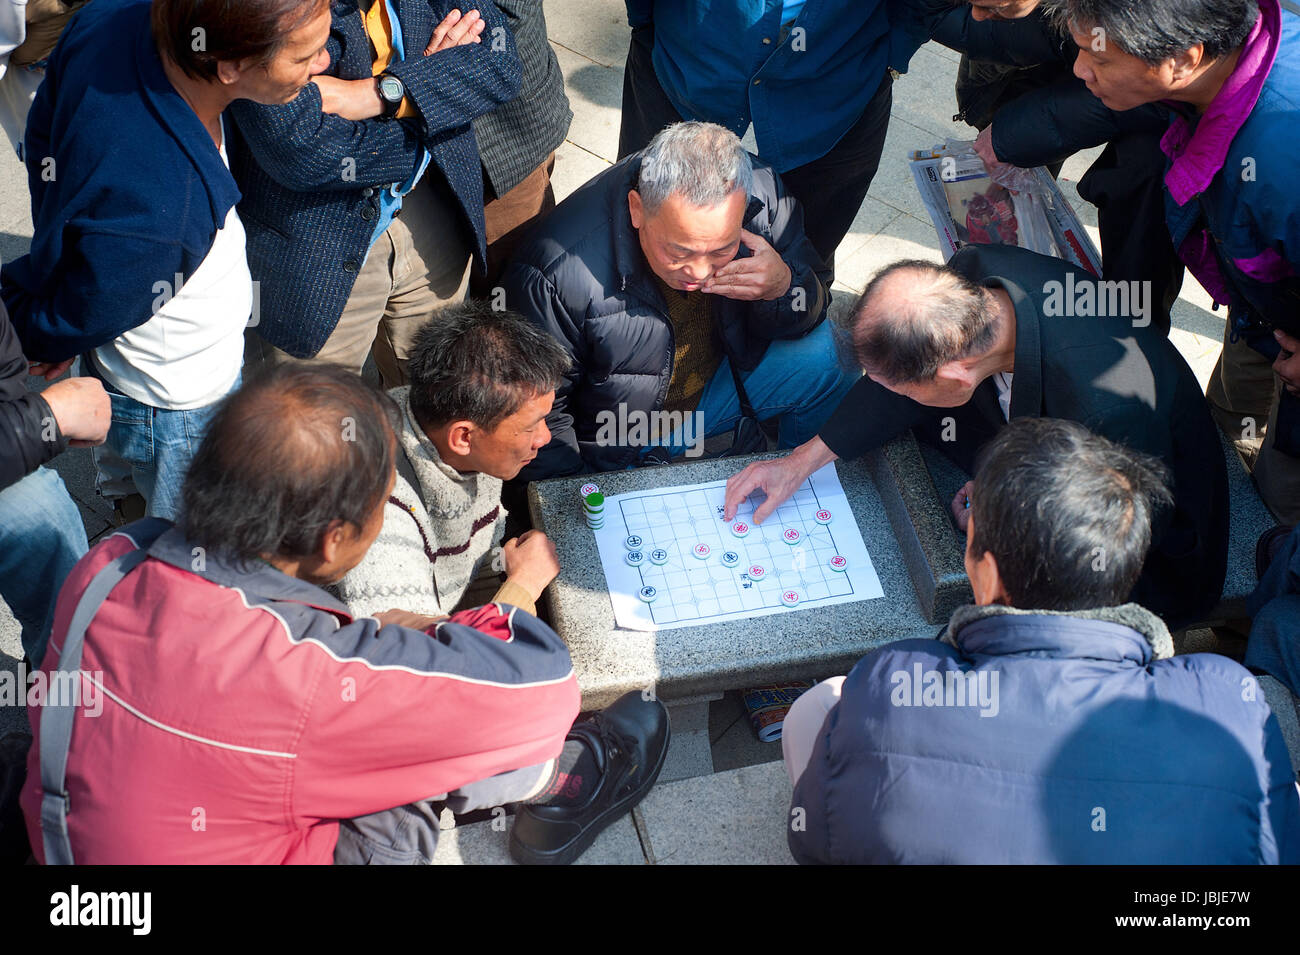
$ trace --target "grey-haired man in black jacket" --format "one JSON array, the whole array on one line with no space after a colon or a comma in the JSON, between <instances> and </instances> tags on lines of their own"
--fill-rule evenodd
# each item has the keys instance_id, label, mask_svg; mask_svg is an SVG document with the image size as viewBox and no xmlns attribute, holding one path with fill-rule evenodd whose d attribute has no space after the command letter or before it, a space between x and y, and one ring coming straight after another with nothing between
<instances>
[{"instance_id":1,"label":"grey-haired man in black jacket","mask_svg":"<svg viewBox=\"0 0 1300 955\"><path fill-rule=\"evenodd\" d=\"M554 437L521 476L525 479L638 466L655 447L670 455L702 451L703 438L731 430L741 417L738 379L757 419L779 418L781 445L792 448L814 433L857 378L837 362L829 328L823 325L832 276L804 233L801 207L785 192L774 170L748 156L735 135L718 125L692 122L667 127L646 149L617 163L567 198L520 249L503 280L506 304L546 330L564 346L572 361L546 424Z\"/></svg>"}]
</instances>

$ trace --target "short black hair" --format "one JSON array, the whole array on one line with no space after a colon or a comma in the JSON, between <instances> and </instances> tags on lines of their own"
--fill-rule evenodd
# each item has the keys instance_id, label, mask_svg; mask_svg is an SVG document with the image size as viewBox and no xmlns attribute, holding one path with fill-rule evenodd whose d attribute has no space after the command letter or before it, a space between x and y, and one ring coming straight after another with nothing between
<instances>
[{"instance_id":1,"label":"short black hair","mask_svg":"<svg viewBox=\"0 0 1300 955\"><path fill-rule=\"evenodd\" d=\"M968 543L975 559L991 551L1012 605L1017 608L1068 611L1116 605L1125 602L1139 576L1151 541L1153 518L1158 511L1173 504L1168 487L1169 471L1161 461L1095 435L1076 422L1043 418L1019 418L1009 423L980 453L971 494L973 532Z\"/></svg>"},{"instance_id":2,"label":"short black hair","mask_svg":"<svg viewBox=\"0 0 1300 955\"><path fill-rule=\"evenodd\" d=\"M420 426L433 429L457 420L468 420L489 432L534 396L557 389L571 363L568 353L550 335L513 311L493 309L488 302L472 299L440 309L417 331L409 354L410 406Z\"/></svg>"},{"instance_id":3,"label":"short black hair","mask_svg":"<svg viewBox=\"0 0 1300 955\"><path fill-rule=\"evenodd\" d=\"M1046 6L1068 32L1070 23L1081 29L1101 28L1106 39L1123 51L1153 66L1198 44L1203 44L1205 56L1212 61L1227 55L1244 43L1259 16L1257 0L1048 0Z\"/></svg>"},{"instance_id":4,"label":"short black hair","mask_svg":"<svg viewBox=\"0 0 1300 955\"><path fill-rule=\"evenodd\" d=\"M871 280L847 317L842 334L848 341L859 367L893 385L933 380L942 365L986 351L996 342L997 316L983 288L954 270L923 260L903 260L887 266ZM878 298L890 287L894 287L887 313ZM898 285L906 285L906 291L899 291Z\"/></svg>"},{"instance_id":5,"label":"short black hair","mask_svg":"<svg viewBox=\"0 0 1300 955\"><path fill-rule=\"evenodd\" d=\"M217 62L253 59L260 65L269 64L282 49L292 33L305 25L328 4L328 0L152 0L151 29L157 48L175 63L180 70L192 79L210 81L217 77Z\"/></svg>"},{"instance_id":6,"label":"short black hair","mask_svg":"<svg viewBox=\"0 0 1300 955\"><path fill-rule=\"evenodd\" d=\"M328 526L339 520L360 529L382 503L395 466L397 409L393 401L351 372L333 365L290 362L262 372L225 400L215 414L190 467L183 489L183 528L191 543L238 562L249 563L264 555L301 558L317 555Z\"/></svg>"}]
</instances>

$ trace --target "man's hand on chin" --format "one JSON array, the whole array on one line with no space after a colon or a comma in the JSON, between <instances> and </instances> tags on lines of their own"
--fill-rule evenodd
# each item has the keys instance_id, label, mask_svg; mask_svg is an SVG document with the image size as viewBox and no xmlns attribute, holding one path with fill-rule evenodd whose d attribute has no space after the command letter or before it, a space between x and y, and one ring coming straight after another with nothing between
<instances>
[{"instance_id":1,"label":"man's hand on chin","mask_svg":"<svg viewBox=\"0 0 1300 955\"><path fill-rule=\"evenodd\" d=\"M718 269L702 287L702 291L744 301L772 300L785 295L792 283L792 271L773 247L759 235L742 230L741 241L754 254L744 258L738 258Z\"/></svg>"}]
</instances>

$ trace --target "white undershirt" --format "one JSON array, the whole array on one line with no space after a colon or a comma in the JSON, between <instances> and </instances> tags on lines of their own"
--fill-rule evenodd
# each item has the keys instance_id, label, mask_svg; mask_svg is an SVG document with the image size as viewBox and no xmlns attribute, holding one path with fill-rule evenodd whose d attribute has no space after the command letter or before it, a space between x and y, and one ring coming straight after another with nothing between
<instances>
[{"instance_id":1,"label":"white undershirt","mask_svg":"<svg viewBox=\"0 0 1300 955\"><path fill-rule=\"evenodd\" d=\"M999 373L994 376L993 380L998 393L998 402L1004 418L1009 422L1010 416L1011 393L1013 373Z\"/></svg>"},{"instance_id":2,"label":"white undershirt","mask_svg":"<svg viewBox=\"0 0 1300 955\"><path fill-rule=\"evenodd\" d=\"M232 206L205 259L174 296L167 298L176 276L158 276L159 284L154 285L156 312L148 321L95 350L96 363L119 392L149 406L174 410L189 410L209 405L230 392L243 363L244 332L252 310L253 290L246 252L246 233L236 210ZM220 155L228 169L223 119Z\"/></svg>"}]
</instances>

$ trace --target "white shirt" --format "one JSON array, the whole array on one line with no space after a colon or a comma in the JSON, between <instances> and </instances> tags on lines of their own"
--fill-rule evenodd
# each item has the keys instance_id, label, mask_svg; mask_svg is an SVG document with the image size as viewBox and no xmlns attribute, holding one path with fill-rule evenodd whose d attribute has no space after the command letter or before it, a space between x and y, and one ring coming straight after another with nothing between
<instances>
[{"instance_id":1,"label":"white shirt","mask_svg":"<svg viewBox=\"0 0 1300 955\"><path fill-rule=\"evenodd\" d=\"M1005 420L1009 421L1013 373L998 373L993 380L998 393L998 400L1001 411Z\"/></svg>"},{"instance_id":2,"label":"white shirt","mask_svg":"<svg viewBox=\"0 0 1300 955\"><path fill-rule=\"evenodd\" d=\"M118 391L144 404L170 410L189 410L210 405L231 391L243 363L244 334L253 306L253 287L246 254L246 234L236 209L232 206L204 261L174 295L172 287L179 276L159 276L153 287L155 314L146 322L94 351L96 362ZM220 153L228 168L223 120Z\"/></svg>"}]
</instances>

